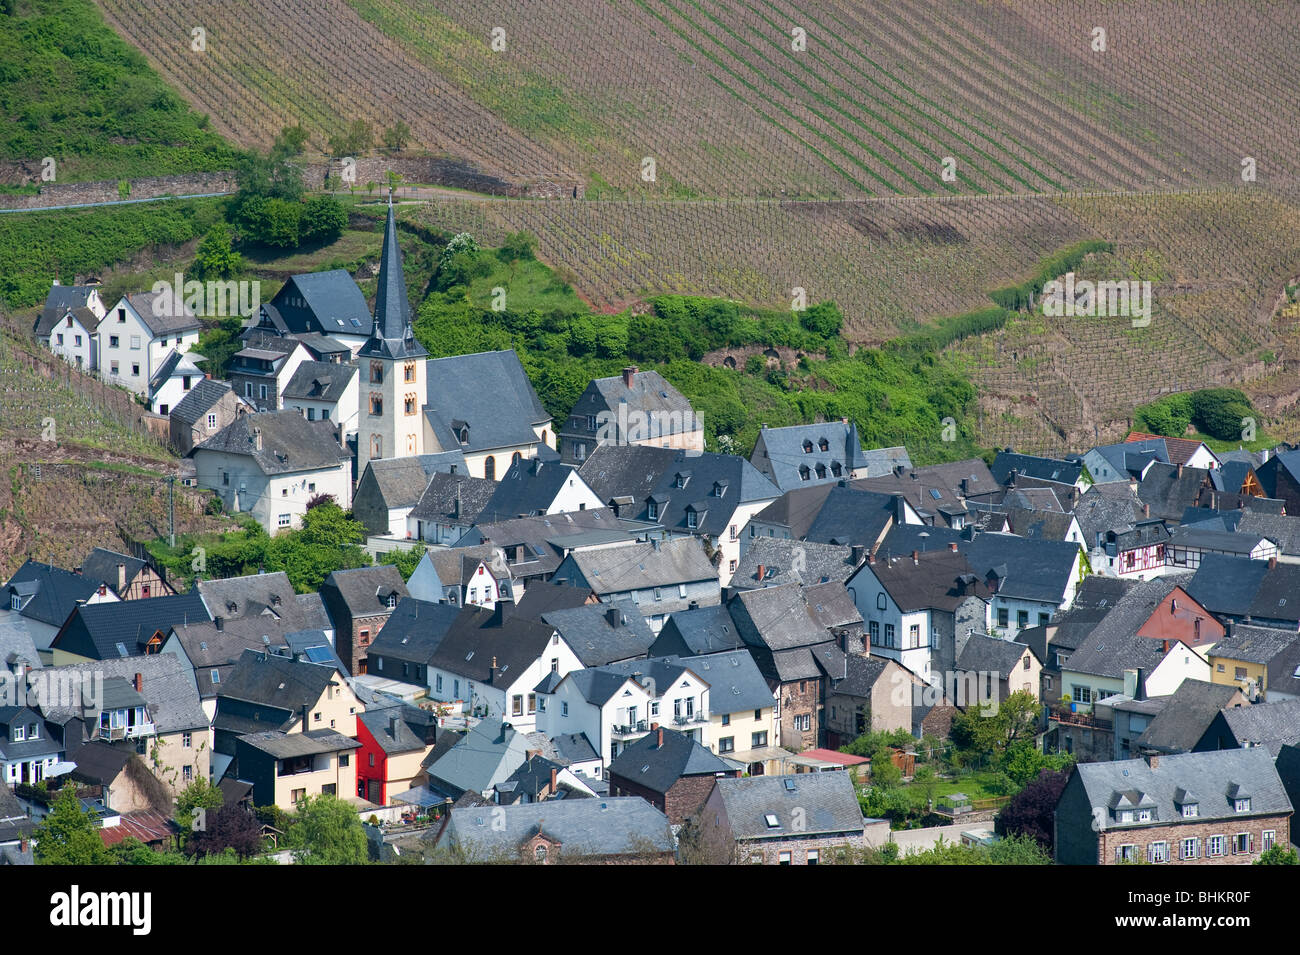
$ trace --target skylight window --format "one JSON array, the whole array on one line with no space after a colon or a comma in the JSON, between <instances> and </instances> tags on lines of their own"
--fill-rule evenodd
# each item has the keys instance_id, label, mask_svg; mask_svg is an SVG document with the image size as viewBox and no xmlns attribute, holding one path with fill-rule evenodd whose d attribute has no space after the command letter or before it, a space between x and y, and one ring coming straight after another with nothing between
<instances>
[{"instance_id":1,"label":"skylight window","mask_svg":"<svg viewBox=\"0 0 1300 955\"><path fill-rule=\"evenodd\" d=\"M775 814L767 813L764 818L766 824L769 829L776 829L780 828L780 823L778 818Z\"/></svg>"}]
</instances>

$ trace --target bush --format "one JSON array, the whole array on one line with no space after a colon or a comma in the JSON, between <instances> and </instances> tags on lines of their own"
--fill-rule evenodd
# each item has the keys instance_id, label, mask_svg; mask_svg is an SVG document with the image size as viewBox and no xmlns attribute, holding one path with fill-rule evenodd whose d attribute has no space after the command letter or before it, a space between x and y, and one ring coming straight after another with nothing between
<instances>
[{"instance_id":1,"label":"bush","mask_svg":"<svg viewBox=\"0 0 1300 955\"><path fill-rule=\"evenodd\" d=\"M302 243L316 243L325 244L334 241L341 236L348 224L348 216L341 203L332 196L319 196L310 199L302 210L299 222L299 238Z\"/></svg>"}]
</instances>

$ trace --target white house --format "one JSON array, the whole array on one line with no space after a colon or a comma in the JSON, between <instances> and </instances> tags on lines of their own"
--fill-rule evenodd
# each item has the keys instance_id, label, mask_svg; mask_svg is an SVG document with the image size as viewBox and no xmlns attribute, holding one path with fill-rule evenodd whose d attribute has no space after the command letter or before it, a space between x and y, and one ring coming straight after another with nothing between
<instances>
[{"instance_id":1,"label":"white house","mask_svg":"<svg viewBox=\"0 0 1300 955\"><path fill-rule=\"evenodd\" d=\"M96 331L106 312L98 293L98 286L62 286L55 280L37 321L34 331L36 337L45 342L52 351L79 367L92 371L98 369L98 352Z\"/></svg>"},{"instance_id":2,"label":"white house","mask_svg":"<svg viewBox=\"0 0 1300 955\"><path fill-rule=\"evenodd\" d=\"M301 412L309 421L322 420L329 421L339 428L345 439L356 435L358 428L358 371L355 365L330 362L303 361L298 364L281 392L282 406Z\"/></svg>"},{"instance_id":3,"label":"white house","mask_svg":"<svg viewBox=\"0 0 1300 955\"><path fill-rule=\"evenodd\" d=\"M550 737L572 734L585 734L595 747L605 766L628 745L649 733L655 725L669 726L708 746L706 731L710 726L710 685L681 661L674 662L660 659L627 661L596 668L580 669L563 676L547 675L545 682L537 687L539 703L536 728Z\"/></svg>"},{"instance_id":4,"label":"white house","mask_svg":"<svg viewBox=\"0 0 1300 955\"><path fill-rule=\"evenodd\" d=\"M111 383L118 384L140 395L148 395L149 384L172 350L186 352L197 344L201 327L198 319L183 302L164 291L129 294L120 299L101 321L96 331L99 371Z\"/></svg>"},{"instance_id":5,"label":"white house","mask_svg":"<svg viewBox=\"0 0 1300 955\"><path fill-rule=\"evenodd\" d=\"M502 600L491 611L468 606L462 610L430 658L427 671L429 699L450 703L461 702L464 713L488 720L504 721L523 733L537 729L538 701L537 686L550 674L558 678L583 667L579 657L554 627L510 613L514 605Z\"/></svg>"},{"instance_id":6,"label":"white house","mask_svg":"<svg viewBox=\"0 0 1300 955\"><path fill-rule=\"evenodd\" d=\"M308 502L317 495L330 494L338 505L346 509L351 505L350 457L335 440L332 427L326 422L308 422L299 412L289 411L245 414L194 449L197 485L218 492L229 512L251 512L272 536L281 530L299 527Z\"/></svg>"},{"instance_id":7,"label":"white house","mask_svg":"<svg viewBox=\"0 0 1300 955\"><path fill-rule=\"evenodd\" d=\"M192 351L183 353L173 348L150 380L148 390L150 410L159 415L168 415L184 398L194 386L206 376L196 363L206 359Z\"/></svg>"}]
</instances>

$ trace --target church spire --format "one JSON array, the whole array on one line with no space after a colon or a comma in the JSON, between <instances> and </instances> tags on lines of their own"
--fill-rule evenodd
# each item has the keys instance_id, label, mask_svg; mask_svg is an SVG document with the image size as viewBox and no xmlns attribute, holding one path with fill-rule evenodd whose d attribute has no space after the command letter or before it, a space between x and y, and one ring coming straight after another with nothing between
<instances>
[{"instance_id":1,"label":"church spire","mask_svg":"<svg viewBox=\"0 0 1300 955\"><path fill-rule=\"evenodd\" d=\"M402 257L397 235L391 187L390 186L385 233L382 248L371 339L362 349L366 352L386 352L392 357L399 357L399 353L414 357L428 353L414 340L411 313L402 263Z\"/></svg>"}]
</instances>

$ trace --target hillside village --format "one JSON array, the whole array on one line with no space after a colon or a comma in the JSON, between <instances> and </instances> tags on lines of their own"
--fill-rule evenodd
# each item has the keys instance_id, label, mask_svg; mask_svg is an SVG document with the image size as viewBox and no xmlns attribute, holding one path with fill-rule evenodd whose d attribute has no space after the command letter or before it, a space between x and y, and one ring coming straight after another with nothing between
<instances>
[{"instance_id":1,"label":"hillside village","mask_svg":"<svg viewBox=\"0 0 1300 955\"><path fill-rule=\"evenodd\" d=\"M120 553L106 540L71 567L30 559L5 582L0 623L0 863L39 862L46 818L70 812L92 826L105 852L211 853L294 861L326 850L295 841L296 818L340 805L361 861L802 865L890 861L952 845L1002 861L1071 864L1252 864L1288 852L1300 786L1300 515L1300 449L1214 451L1199 440L1142 433L1055 459L1002 450L992 457L915 467L906 447L866 448L849 419L763 429L750 459L706 450L699 415L662 374L633 367L590 383L565 421L552 420L513 349L433 359L416 338L390 198L373 310L346 270L295 275L245 323L226 381L205 374L196 316L148 291L103 302L96 287L53 284L31 330L52 353L138 395L166 425L184 483L219 500L222 513L251 518L271 537L302 531L316 508L337 508L364 526L368 556L407 554L405 573L396 562L334 569L304 594L283 571L179 577L149 552Z\"/></svg>"}]
</instances>

